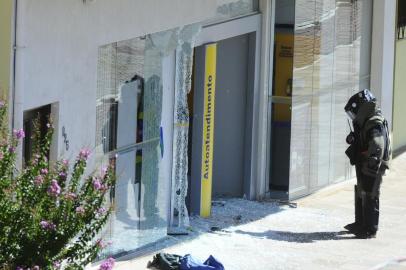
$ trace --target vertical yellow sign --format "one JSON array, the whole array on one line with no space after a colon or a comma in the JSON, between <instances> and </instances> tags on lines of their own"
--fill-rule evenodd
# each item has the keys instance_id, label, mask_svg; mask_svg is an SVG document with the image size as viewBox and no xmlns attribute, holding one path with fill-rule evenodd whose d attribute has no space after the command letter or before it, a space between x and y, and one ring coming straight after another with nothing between
<instances>
[{"instance_id":1,"label":"vertical yellow sign","mask_svg":"<svg viewBox=\"0 0 406 270\"><path fill-rule=\"evenodd\" d=\"M211 212L212 190L212 177L213 155L214 129L215 96L216 76L217 43L205 45L205 74L204 97L203 122L202 156L201 177L201 200L200 215L203 217L209 217Z\"/></svg>"}]
</instances>

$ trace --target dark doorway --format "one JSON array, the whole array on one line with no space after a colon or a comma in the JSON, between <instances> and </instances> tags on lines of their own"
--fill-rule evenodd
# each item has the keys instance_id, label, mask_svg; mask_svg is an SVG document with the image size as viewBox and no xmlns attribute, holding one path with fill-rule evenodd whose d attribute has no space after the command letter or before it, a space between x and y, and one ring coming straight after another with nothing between
<instances>
[{"instance_id":1,"label":"dark doorway","mask_svg":"<svg viewBox=\"0 0 406 270\"><path fill-rule=\"evenodd\" d=\"M23 143L23 166L24 168L32 158L40 144L45 138L48 129L47 126L50 120L51 110L51 106L50 104L31 110L25 111L23 117L23 125L25 136ZM46 157L49 159L49 150Z\"/></svg>"}]
</instances>

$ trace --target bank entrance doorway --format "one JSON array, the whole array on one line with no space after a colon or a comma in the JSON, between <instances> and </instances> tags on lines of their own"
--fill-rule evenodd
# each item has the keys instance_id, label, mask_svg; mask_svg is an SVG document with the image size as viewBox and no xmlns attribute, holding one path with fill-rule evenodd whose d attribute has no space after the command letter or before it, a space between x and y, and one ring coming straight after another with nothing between
<instances>
[{"instance_id":1,"label":"bank entrance doorway","mask_svg":"<svg viewBox=\"0 0 406 270\"><path fill-rule=\"evenodd\" d=\"M211 29L203 30L204 40L195 47L192 86L188 99L189 111L189 151L188 155L189 169L188 177L189 185L187 203L190 213L205 216L210 216L212 198L234 197L238 198L249 197L251 182L251 157L253 106L255 73L257 32L251 31L230 36L221 25Z\"/></svg>"}]
</instances>

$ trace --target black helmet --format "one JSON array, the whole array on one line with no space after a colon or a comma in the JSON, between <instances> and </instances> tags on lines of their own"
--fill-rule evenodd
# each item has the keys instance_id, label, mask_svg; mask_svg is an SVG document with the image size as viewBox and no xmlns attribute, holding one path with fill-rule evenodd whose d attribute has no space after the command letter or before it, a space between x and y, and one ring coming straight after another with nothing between
<instances>
[{"instance_id":1,"label":"black helmet","mask_svg":"<svg viewBox=\"0 0 406 270\"><path fill-rule=\"evenodd\" d=\"M366 89L365 89L350 97L350 98L345 107L345 111L349 117L353 120L354 120L362 104L373 102L374 104L376 101L376 99L370 90Z\"/></svg>"}]
</instances>

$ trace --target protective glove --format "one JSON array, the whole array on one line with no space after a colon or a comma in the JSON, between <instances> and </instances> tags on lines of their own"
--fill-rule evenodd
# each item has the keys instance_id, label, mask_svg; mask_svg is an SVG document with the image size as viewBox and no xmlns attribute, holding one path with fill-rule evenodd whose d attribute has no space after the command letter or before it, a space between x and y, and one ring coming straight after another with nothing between
<instances>
[{"instance_id":1,"label":"protective glove","mask_svg":"<svg viewBox=\"0 0 406 270\"><path fill-rule=\"evenodd\" d=\"M351 132L347 135L346 140L347 144L351 144L350 145L354 143L355 141L355 136L354 132Z\"/></svg>"}]
</instances>

